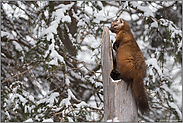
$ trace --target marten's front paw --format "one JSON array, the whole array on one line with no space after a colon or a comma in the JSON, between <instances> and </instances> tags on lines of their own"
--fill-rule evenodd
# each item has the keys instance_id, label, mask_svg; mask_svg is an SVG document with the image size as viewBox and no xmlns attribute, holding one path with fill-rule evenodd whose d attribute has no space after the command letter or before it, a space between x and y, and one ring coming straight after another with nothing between
<instances>
[{"instance_id":1,"label":"marten's front paw","mask_svg":"<svg viewBox=\"0 0 183 123\"><path fill-rule=\"evenodd\" d=\"M115 41L115 43L113 44L113 48L116 52L120 44L120 41Z\"/></svg>"},{"instance_id":2,"label":"marten's front paw","mask_svg":"<svg viewBox=\"0 0 183 123\"><path fill-rule=\"evenodd\" d=\"M113 69L110 74L111 78L114 80L119 80L120 78L120 73L114 69Z\"/></svg>"}]
</instances>

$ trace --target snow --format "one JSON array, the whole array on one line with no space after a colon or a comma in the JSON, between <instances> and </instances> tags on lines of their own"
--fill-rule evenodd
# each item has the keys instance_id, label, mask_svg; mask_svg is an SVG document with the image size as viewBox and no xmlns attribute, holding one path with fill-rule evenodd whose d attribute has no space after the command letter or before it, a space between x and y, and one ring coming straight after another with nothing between
<instances>
[{"instance_id":1,"label":"snow","mask_svg":"<svg viewBox=\"0 0 183 123\"><path fill-rule=\"evenodd\" d=\"M17 15L13 13L15 12L11 6L7 3L2 3L2 6L5 11L5 13L9 16L7 17L12 17L12 15L17 17ZM23 15L25 15L24 12ZM18 10L20 10L19 8ZM21 10L20 12L22 12ZM18 15L19 15L19 14L18 13Z\"/></svg>"},{"instance_id":2,"label":"snow","mask_svg":"<svg viewBox=\"0 0 183 123\"><path fill-rule=\"evenodd\" d=\"M176 34L181 35L182 31L180 30L173 30L173 31L170 38L175 38L175 36ZM172 29L174 28L169 27Z\"/></svg>"},{"instance_id":3,"label":"snow","mask_svg":"<svg viewBox=\"0 0 183 123\"><path fill-rule=\"evenodd\" d=\"M110 119L106 121L108 122L120 122L118 119L118 117L113 118L115 119Z\"/></svg>"},{"instance_id":4,"label":"snow","mask_svg":"<svg viewBox=\"0 0 183 123\"><path fill-rule=\"evenodd\" d=\"M8 39L14 39L13 35L11 33L7 32L1 31L1 37L8 36Z\"/></svg>"},{"instance_id":5,"label":"snow","mask_svg":"<svg viewBox=\"0 0 183 123\"><path fill-rule=\"evenodd\" d=\"M65 15L63 14L67 11L65 10L69 10L74 4L74 2L70 3L72 4L64 5L62 4L55 8L56 9L57 9L54 13L53 11L52 18L56 17L55 18L55 20L51 22L51 25L46 29L42 31L41 36L41 37L45 35L45 34L49 34L50 35L46 37L48 37L47 40L52 39L53 39L53 35L50 34L55 33L56 35L57 31L58 30L56 30L61 19L63 22L71 22L71 19L69 15Z\"/></svg>"},{"instance_id":6,"label":"snow","mask_svg":"<svg viewBox=\"0 0 183 123\"><path fill-rule=\"evenodd\" d=\"M89 102L87 102L89 106L94 108L101 109L103 108L103 104L99 105L101 106L97 106L96 102L95 104L95 100L99 100L100 99L96 98L93 94L90 98Z\"/></svg>"},{"instance_id":7,"label":"snow","mask_svg":"<svg viewBox=\"0 0 183 123\"><path fill-rule=\"evenodd\" d=\"M118 117L115 117L113 120L113 122L120 122L118 119Z\"/></svg>"},{"instance_id":8,"label":"snow","mask_svg":"<svg viewBox=\"0 0 183 123\"><path fill-rule=\"evenodd\" d=\"M6 116L7 114L8 119L11 119L10 115L7 110L5 113Z\"/></svg>"},{"instance_id":9,"label":"snow","mask_svg":"<svg viewBox=\"0 0 183 123\"><path fill-rule=\"evenodd\" d=\"M32 110L36 107L33 105L30 107L29 105L25 105L24 112L27 113L31 113L31 111L34 112L34 110Z\"/></svg>"},{"instance_id":10,"label":"snow","mask_svg":"<svg viewBox=\"0 0 183 123\"><path fill-rule=\"evenodd\" d=\"M133 20L138 20L139 18L139 16L135 14L132 14L131 16ZM141 21L137 24L140 25Z\"/></svg>"},{"instance_id":11,"label":"snow","mask_svg":"<svg viewBox=\"0 0 183 123\"><path fill-rule=\"evenodd\" d=\"M113 80L112 78L112 82L117 83L121 81L121 79L119 80Z\"/></svg>"},{"instance_id":12,"label":"snow","mask_svg":"<svg viewBox=\"0 0 183 123\"><path fill-rule=\"evenodd\" d=\"M176 2L174 1L162 1L162 5L166 7L168 7L172 5L172 4Z\"/></svg>"},{"instance_id":13,"label":"snow","mask_svg":"<svg viewBox=\"0 0 183 123\"><path fill-rule=\"evenodd\" d=\"M103 83L99 82L95 82L95 87L103 87Z\"/></svg>"},{"instance_id":14,"label":"snow","mask_svg":"<svg viewBox=\"0 0 183 123\"><path fill-rule=\"evenodd\" d=\"M160 86L160 87L169 92L172 93L172 90L169 89L169 87L167 87L167 84L164 84Z\"/></svg>"},{"instance_id":15,"label":"snow","mask_svg":"<svg viewBox=\"0 0 183 123\"><path fill-rule=\"evenodd\" d=\"M45 97L36 102L37 106L38 105L42 103L46 103L44 102L48 103L48 106L52 107L54 103L54 101L57 102L59 101L55 98L59 96L59 93L57 92L52 92L50 96Z\"/></svg>"},{"instance_id":16,"label":"snow","mask_svg":"<svg viewBox=\"0 0 183 123\"><path fill-rule=\"evenodd\" d=\"M50 97L45 101L48 103L50 104L48 105L53 105L54 101L58 102L59 101L55 98L59 96L59 93L58 92L54 92L52 93L51 93Z\"/></svg>"},{"instance_id":17,"label":"snow","mask_svg":"<svg viewBox=\"0 0 183 123\"><path fill-rule=\"evenodd\" d=\"M55 21L51 23L51 26L50 26L41 33L41 37L45 35L46 34L48 34L47 38L48 42L50 39L53 39L53 34L51 33L55 33L56 35L57 30L56 30L58 26L58 22L56 21Z\"/></svg>"},{"instance_id":18,"label":"snow","mask_svg":"<svg viewBox=\"0 0 183 123\"><path fill-rule=\"evenodd\" d=\"M55 49L55 43L54 45L55 41L53 38L52 43L49 47L49 48L46 52L44 56L46 58L50 51L51 51L50 58L54 58L49 62L45 62L48 64L53 65L59 65L58 62L58 60L61 62L65 63L63 57L60 55L59 54Z\"/></svg>"},{"instance_id":19,"label":"snow","mask_svg":"<svg viewBox=\"0 0 183 123\"><path fill-rule=\"evenodd\" d=\"M82 19L80 20L79 21L77 24L78 27L81 26L85 25L85 23Z\"/></svg>"},{"instance_id":20,"label":"snow","mask_svg":"<svg viewBox=\"0 0 183 123\"><path fill-rule=\"evenodd\" d=\"M18 89L22 87L19 85L19 83L22 84L22 82L18 81L13 82L10 86L10 88L12 88L13 93L10 93L9 97L10 97L11 102L14 102L15 98L17 98L17 96L20 100L21 104L22 102L23 107L27 102L26 98L25 98L21 95L16 92L20 91ZM27 96L27 93L24 93L24 96ZM18 85L14 87L12 86L15 85L17 84L18 84ZM15 105L15 110L17 108Z\"/></svg>"},{"instance_id":21,"label":"snow","mask_svg":"<svg viewBox=\"0 0 183 123\"><path fill-rule=\"evenodd\" d=\"M68 121L70 122L74 122L71 117L67 117Z\"/></svg>"},{"instance_id":22,"label":"snow","mask_svg":"<svg viewBox=\"0 0 183 123\"><path fill-rule=\"evenodd\" d=\"M182 95L182 86L181 81L182 77L181 79L181 73L182 69L181 65L178 67L176 66L172 68L172 70L173 71L169 72L168 76L169 74L172 75L173 82L170 89L172 90L172 93L177 105L180 107L181 107L182 103L182 96L179 95Z\"/></svg>"},{"instance_id":23,"label":"snow","mask_svg":"<svg viewBox=\"0 0 183 123\"><path fill-rule=\"evenodd\" d=\"M72 104L70 102L71 98L72 98L79 101L74 95L70 89L67 89L68 95L68 97L64 99L60 102L59 106L61 106L65 105L67 107Z\"/></svg>"},{"instance_id":24,"label":"snow","mask_svg":"<svg viewBox=\"0 0 183 123\"><path fill-rule=\"evenodd\" d=\"M86 46L82 46L81 49L83 50L79 51L78 52L77 59L80 61L85 61L83 62L91 64L89 63L95 63L95 58L94 60L93 54L94 54L99 51L95 50L93 51L91 50L87 50L90 49ZM101 41L101 39L99 38L96 39L93 35L88 35L88 37L87 35L83 41L83 43L85 43L91 47L94 48L99 46ZM87 66L90 70L92 68L90 68Z\"/></svg>"},{"instance_id":25,"label":"snow","mask_svg":"<svg viewBox=\"0 0 183 123\"><path fill-rule=\"evenodd\" d=\"M41 122L55 122L51 119L45 119Z\"/></svg>"},{"instance_id":26,"label":"snow","mask_svg":"<svg viewBox=\"0 0 183 123\"><path fill-rule=\"evenodd\" d=\"M182 32L181 29L177 28L175 24L171 21L166 19L161 18L160 20L160 24L164 26L168 27L168 28L172 34L171 33L171 38L175 38L175 35L179 35L182 36Z\"/></svg>"},{"instance_id":27,"label":"snow","mask_svg":"<svg viewBox=\"0 0 183 123\"><path fill-rule=\"evenodd\" d=\"M66 85L68 85L69 87L70 81L68 75L66 78Z\"/></svg>"},{"instance_id":28,"label":"snow","mask_svg":"<svg viewBox=\"0 0 183 123\"><path fill-rule=\"evenodd\" d=\"M51 61L46 64L53 65L59 65L58 62L58 58L56 57L54 57Z\"/></svg>"},{"instance_id":29,"label":"snow","mask_svg":"<svg viewBox=\"0 0 183 123\"><path fill-rule=\"evenodd\" d=\"M74 104L77 105L75 106L79 108L85 106L89 106L86 102L82 101L78 104Z\"/></svg>"},{"instance_id":30,"label":"snow","mask_svg":"<svg viewBox=\"0 0 183 123\"><path fill-rule=\"evenodd\" d=\"M174 104L176 103L170 102L169 101L169 105L173 108L175 109L178 114L179 118L182 119L182 114L178 107L176 107L178 106Z\"/></svg>"},{"instance_id":31,"label":"snow","mask_svg":"<svg viewBox=\"0 0 183 123\"><path fill-rule=\"evenodd\" d=\"M21 101L23 106L24 106L27 101L22 95L16 94L13 96L18 97L19 97L20 101Z\"/></svg>"},{"instance_id":32,"label":"snow","mask_svg":"<svg viewBox=\"0 0 183 123\"><path fill-rule=\"evenodd\" d=\"M70 89L66 90L68 91L68 97L70 98L71 97L76 100L78 99L74 96L74 95Z\"/></svg>"},{"instance_id":33,"label":"snow","mask_svg":"<svg viewBox=\"0 0 183 123\"><path fill-rule=\"evenodd\" d=\"M60 103L59 106L61 106L65 105L67 108L70 104L71 106L70 99L71 98L67 98L63 99Z\"/></svg>"},{"instance_id":34,"label":"snow","mask_svg":"<svg viewBox=\"0 0 183 123\"><path fill-rule=\"evenodd\" d=\"M163 8L163 7L158 4L154 2L152 3L151 3L149 7L152 11L153 13L157 12L158 9Z\"/></svg>"},{"instance_id":35,"label":"snow","mask_svg":"<svg viewBox=\"0 0 183 123\"><path fill-rule=\"evenodd\" d=\"M34 102L34 97L31 95L29 95L29 100L33 102Z\"/></svg>"},{"instance_id":36,"label":"snow","mask_svg":"<svg viewBox=\"0 0 183 123\"><path fill-rule=\"evenodd\" d=\"M105 122L112 122L112 119L110 119Z\"/></svg>"},{"instance_id":37,"label":"snow","mask_svg":"<svg viewBox=\"0 0 183 123\"><path fill-rule=\"evenodd\" d=\"M154 15L151 9L148 7L141 6L138 2L134 1L129 2L133 5L132 6L144 12L144 16L147 17L151 16L154 17Z\"/></svg>"},{"instance_id":38,"label":"snow","mask_svg":"<svg viewBox=\"0 0 183 123\"><path fill-rule=\"evenodd\" d=\"M23 122L34 122L31 117L30 119L28 119L25 121Z\"/></svg>"},{"instance_id":39,"label":"snow","mask_svg":"<svg viewBox=\"0 0 183 123\"><path fill-rule=\"evenodd\" d=\"M23 50L21 46L19 45L20 44L15 41L12 41L12 42L15 46L16 50L21 51Z\"/></svg>"},{"instance_id":40,"label":"snow","mask_svg":"<svg viewBox=\"0 0 183 123\"><path fill-rule=\"evenodd\" d=\"M151 23L151 29L153 27L158 28L158 24L157 21L153 21L155 22Z\"/></svg>"},{"instance_id":41,"label":"snow","mask_svg":"<svg viewBox=\"0 0 183 123\"><path fill-rule=\"evenodd\" d=\"M146 60L146 64L151 65L156 69L161 77L163 76L161 68L159 67L157 59L153 58L149 58L151 59Z\"/></svg>"}]
</instances>

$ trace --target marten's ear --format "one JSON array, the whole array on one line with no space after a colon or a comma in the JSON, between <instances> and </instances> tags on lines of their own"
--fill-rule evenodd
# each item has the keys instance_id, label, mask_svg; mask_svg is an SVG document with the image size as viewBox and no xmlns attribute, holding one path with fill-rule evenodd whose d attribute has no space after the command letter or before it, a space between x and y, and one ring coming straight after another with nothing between
<instances>
[{"instance_id":1,"label":"marten's ear","mask_svg":"<svg viewBox=\"0 0 183 123\"><path fill-rule=\"evenodd\" d=\"M120 23L122 23L123 25L124 21L122 18L119 18L117 22Z\"/></svg>"},{"instance_id":2,"label":"marten's ear","mask_svg":"<svg viewBox=\"0 0 183 123\"><path fill-rule=\"evenodd\" d=\"M122 18L119 18L119 20L122 24L124 22Z\"/></svg>"},{"instance_id":3,"label":"marten's ear","mask_svg":"<svg viewBox=\"0 0 183 123\"><path fill-rule=\"evenodd\" d=\"M120 24L117 26L122 27L124 26L124 20L121 18L119 18L117 22Z\"/></svg>"}]
</instances>

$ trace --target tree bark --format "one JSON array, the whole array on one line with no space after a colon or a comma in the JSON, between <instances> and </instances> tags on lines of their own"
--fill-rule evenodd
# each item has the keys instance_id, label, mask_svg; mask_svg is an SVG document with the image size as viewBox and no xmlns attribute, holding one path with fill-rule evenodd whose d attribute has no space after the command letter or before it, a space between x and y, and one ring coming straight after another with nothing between
<instances>
[{"instance_id":1,"label":"tree bark","mask_svg":"<svg viewBox=\"0 0 183 123\"><path fill-rule=\"evenodd\" d=\"M127 90L127 86L128 84L122 80L117 81L119 82L114 82L110 76L110 72L112 71L113 67L112 49L112 45L110 41L109 29L106 27L105 27L103 32L101 44L102 68L103 87L104 89L104 121L111 119L113 120L116 116L120 122L137 122L138 120L138 115L136 103L134 98L131 86L131 83L129 86Z\"/></svg>"}]
</instances>

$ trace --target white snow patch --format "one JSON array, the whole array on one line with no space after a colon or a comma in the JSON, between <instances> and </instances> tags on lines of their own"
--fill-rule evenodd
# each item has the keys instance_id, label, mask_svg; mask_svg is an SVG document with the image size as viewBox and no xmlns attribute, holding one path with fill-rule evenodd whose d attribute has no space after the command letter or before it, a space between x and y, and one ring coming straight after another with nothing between
<instances>
[{"instance_id":1,"label":"white snow patch","mask_svg":"<svg viewBox=\"0 0 183 123\"><path fill-rule=\"evenodd\" d=\"M55 98L59 96L59 93L58 92L54 92L52 93L51 94L51 95L45 98L41 99L37 102L37 106L38 105L42 103L46 103L44 102L49 103L48 106L52 107L55 100L57 102L59 101Z\"/></svg>"},{"instance_id":2,"label":"white snow patch","mask_svg":"<svg viewBox=\"0 0 183 123\"><path fill-rule=\"evenodd\" d=\"M23 122L33 122L32 118L28 119L25 121Z\"/></svg>"},{"instance_id":3,"label":"white snow patch","mask_svg":"<svg viewBox=\"0 0 183 123\"><path fill-rule=\"evenodd\" d=\"M74 2L73 2L70 4L66 5L62 5L62 4L55 8L56 9L57 9L56 11L52 13L52 18L56 18L55 19L50 25L52 25L42 31L40 35L41 35L41 37L46 34L48 34L47 36L47 40L52 39L53 39L53 34L51 33L55 33L55 34L57 33L57 29L58 25L60 22L61 19L63 23L64 22L71 22L71 20L70 16L64 14L65 12L71 8L74 4Z\"/></svg>"},{"instance_id":4,"label":"white snow patch","mask_svg":"<svg viewBox=\"0 0 183 123\"><path fill-rule=\"evenodd\" d=\"M166 7L167 7L171 6L174 2L175 1L162 1L162 5Z\"/></svg>"},{"instance_id":5,"label":"white snow patch","mask_svg":"<svg viewBox=\"0 0 183 123\"><path fill-rule=\"evenodd\" d=\"M171 33L171 38L175 38L175 34L182 36L182 31L178 28L176 26L172 21L165 19L160 19L160 24L169 28L169 29L172 34Z\"/></svg>"},{"instance_id":6,"label":"white snow patch","mask_svg":"<svg viewBox=\"0 0 183 123\"><path fill-rule=\"evenodd\" d=\"M71 98L72 98L79 101L74 95L70 89L67 89L68 95L68 97L64 99L60 102L59 106L61 106L65 105L67 107L72 104L70 102Z\"/></svg>"},{"instance_id":7,"label":"white snow patch","mask_svg":"<svg viewBox=\"0 0 183 123\"><path fill-rule=\"evenodd\" d=\"M41 122L55 122L51 119L45 119Z\"/></svg>"},{"instance_id":8,"label":"white snow patch","mask_svg":"<svg viewBox=\"0 0 183 123\"><path fill-rule=\"evenodd\" d=\"M151 9L148 7L141 6L138 2L134 1L131 1L132 6L135 7L140 10L144 12L144 16L149 17L150 16L154 17L154 15Z\"/></svg>"},{"instance_id":9,"label":"white snow patch","mask_svg":"<svg viewBox=\"0 0 183 123\"><path fill-rule=\"evenodd\" d=\"M70 81L67 75L66 80L66 85L68 85L69 87Z\"/></svg>"},{"instance_id":10,"label":"white snow patch","mask_svg":"<svg viewBox=\"0 0 183 123\"><path fill-rule=\"evenodd\" d=\"M69 121L70 122L74 122L71 117L67 117L67 118Z\"/></svg>"},{"instance_id":11,"label":"white snow patch","mask_svg":"<svg viewBox=\"0 0 183 123\"><path fill-rule=\"evenodd\" d=\"M71 99L71 97L76 100L78 99L74 96L74 95L70 89L66 90L68 91L68 97L70 97Z\"/></svg>"},{"instance_id":12,"label":"white snow patch","mask_svg":"<svg viewBox=\"0 0 183 123\"><path fill-rule=\"evenodd\" d=\"M154 21L151 25L151 29L153 27L158 28L158 24L157 21Z\"/></svg>"},{"instance_id":13,"label":"white snow patch","mask_svg":"<svg viewBox=\"0 0 183 123\"><path fill-rule=\"evenodd\" d=\"M81 18L77 24L78 27L81 26L85 25L85 23Z\"/></svg>"},{"instance_id":14,"label":"white snow patch","mask_svg":"<svg viewBox=\"0 0 183 123\"><path fill-rule=\"evenodd\" d=\"M113 122L120 122L118 119L118 117L115 117L113 120Z\"/></svg>"},{"instance_id":15,"label":"white snow patch","mask_svg":"<svg viewBox=\"0 0 183 123\"><path fill-rule=\"evenodd\" d=\"M69 98L66 98L62 100L59 106L67 105L66 106L67 108L70 104L71 106L70 99Z\"/></svg>"},{"instance_id":16,"label":"white snow patch","mask_svg":"<svg viewBox=\"0 0 183 123\"><path fill-rule=\"evenodd\" d=\"M181 120L182 118L182 114L178 107L177 108L177 104L176 106L173 102L169 102L169 105L173 108L175 109L178 114L180 118Z\"/></svg>"},{"instance_id":17,"label":"white snow patch","mask_svg":"<svg viewBox=\"0 0 183 123\"><path fill-rule=\"evenodd\" d=\"M34 97L31 95L29 95L29 100L33 102L34 102Z\"/></svg>"},{"instance_id":18,"label":"white snow patch","mask_svg":"<svg viewBox=\"0 0 183 123\"><path fill-rule=\"evenodd\" d=\"M58 58L56 57L54 58L47 64L52 65L59 65L58 62Z\"/></svg>"},{"instance_id":19,"label":"white snow patch","mask_svg":"<svg viewBox=\"0 0 183 123\"><path fill-rule=\"evenodd\" d=\"M5 114L8 118L10 121L11 118L7 110L5 113Z\"/></svg>"},{"instance_id":20,"label":"white snow patch","mask_svg":"<svg viewBox=\"0 0 183 123\"><path fill-rule=\"evenodd\" d=\"M82 101L78 104L75 104L77 108L79 108L85 106L89 106L86 102Z\"/></svg>"},{"instance_id":21,"label":"white snow patch","mask_svg":"<svg viewBox=\"0 0 183 123\"><path fill-rule=\"evenodd\" d=\"M106 121L108 122L120 122L118 119L118 117L113 118L115 119L110 119Z\"/></svg>"},{"instance_id":22,"label":"white snow patch","mask_svg":"<svg viewBox=\"0 0 183 123\"><path fill-rule=\"evenodd\" d=\"M9 39L14 39L13 35L11 33L7 32L1 31L1 37L8 36Z\"/></svg>"},{"instance_id":23,"label":"white snow patch","mask_svg":"<svg viewBox=\"0 0 183 123\"><path fill-rule=\"evenodd\" d=\"M9 98L11 98L11 102L14 102L14 100L17 96L19 98L22 103L23 107L27 101L23 96L17 93L16 93L12 95L13 96ZM16 105L15 108L17 108ZM18 106L18 105L17 104L17 106Z\"/></svg>"},{"instance_id":24,"label":"white snow patch","mask_svg":"<svg viewBox=\"0 0 183 123\"><path fill-rule=\"evenodd\" d=\"M158 72L160 75L161 76L163 76L163 74L160 67L158 65L157 59L153 58L149 58L151 59L146 60L146 64L151 65L154 67L155 67L155 68Z\"/></svg>"},{"instance_id":25,"label":"white snow patch","mask_svg":"<svg viewBox=\"0 0 183 123\"><path fill-rule=\"evenodd\" d=\"M167 85L168 84L164 84L160 86L160 87L169 92L172 93L172 90L169 89Z\"/></svg>"},{"instance_id":26,"label":"white snow patch","mask_svg":"<svg viewBox=\"0 0 183 123\"><path fill-rule=\"evenodd\" d=\"M49 98L48 98L46 102L50 104L48 105L53 105L54 101L55 99L57 103L59 101L55 98L60 95L59 94L58 92L54 92L52 93L51 94Z\"/></svg>"},{"instance_id":27,"label":"white snow patch","mask_svg":"<svg viewBox=\"0 0 183 123\"><path fill-rule=\"evenodd\" d=\"M48 50L46 52L44 56L46 58L49 53L49 52L51 49L50 58L54 58L49 62L45 62L48 64L53 65L58 65L58 59L60 62L64 62L64 60L62 56L60 55L59 54L55 49L55 43L54 45L55 41L56 40L52 40L52 44L50 45Z\"/></svg>"},{"instance_id":28,"label":"white snow patch","mask_svg":"<svg viewBox=\"0 0 183 123\"><path fill-rule=\"evenodd\" d=\"M95 82L95 87L103 86L103 83L99 82Z\"/></svg>"},{"instance_id":29,"label":"white snow patch","mask_svg":"<svg viewBox=\"0 0 183 123\"><path fill-rule=\"evenodd\" d=\"M117 83L121 81L121 79L119 80L113 80L112 78L112 82Z\"/></svg>"},{"instance_id":30,"label":"white snow patch","mask_svg":"<svg viewBox=\"0 0 183 123\"><path fill-rule=\"evenodd\" d=\"M21 51L23 50L19 43L15 42L17 41L12 41L12 42L15 46L16 50Z\"/></svg>"}]
</instances>

